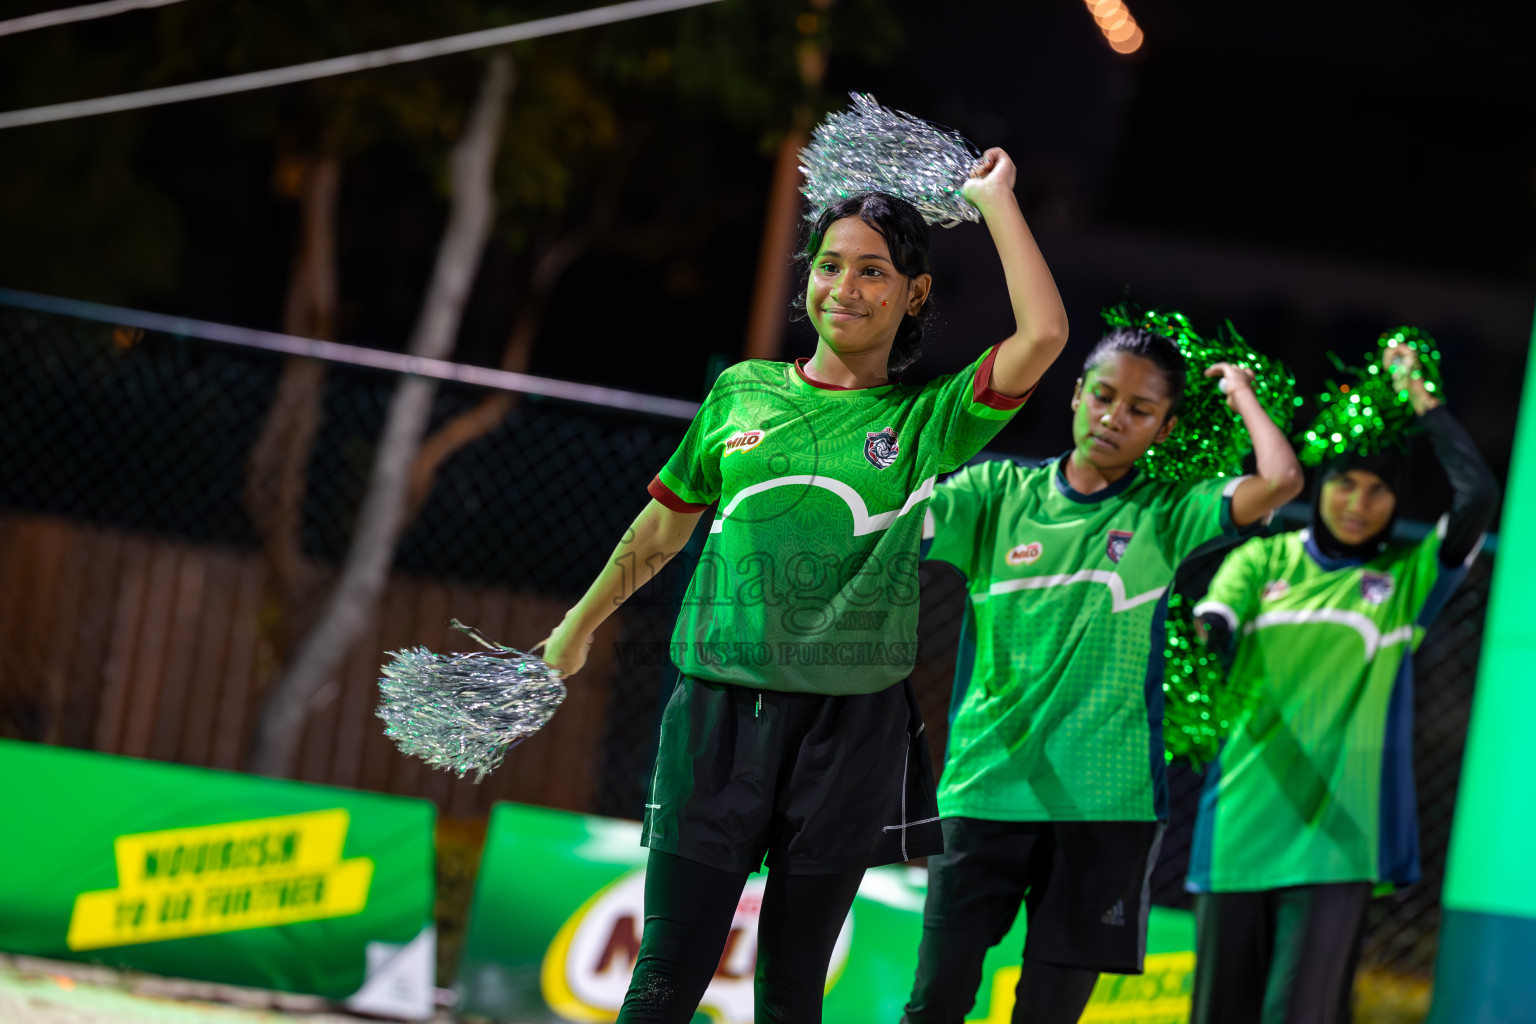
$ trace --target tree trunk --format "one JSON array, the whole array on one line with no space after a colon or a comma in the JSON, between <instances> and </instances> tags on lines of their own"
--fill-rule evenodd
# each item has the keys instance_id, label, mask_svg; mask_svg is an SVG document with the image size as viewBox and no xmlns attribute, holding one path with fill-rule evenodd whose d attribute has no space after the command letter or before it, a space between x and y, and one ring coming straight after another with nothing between
<instances>
[{"instance_id":1,"label":"tree trunk","mask_svg":"<svg viewBox=\"0 0 1536 1024\"><path fill-rule=\"evenodd\" d=\"M306 488L305 479L320 418L325 371L323 362L291 356L284 361L276 392L248 462L245 485L245 505L260 541L269 572L270 588L264 603L275 613L262 616L271 626L265 629L281 656L287 656L314 590L317 575L302 551L303 508ZM334 339L338 294L336 264L336 204L341 167L335 156L281 159L274 175L277 192L300 202L301 227L284 310L283 329L289 334L326 340Z\"/></svg>"},{"instance_id":2,"label":"tree trunk","mask_svg":"<svg viewBox=\"0 0 1536 1024\"><path fill-rule=\"evenodd\" d=\"M792 287L792 264L789 254L794 250L802 203L799 189L801 178L798 163L799 150L810 140L799 130L787 133L779 148L771 181L743 355L747 359L779 359Z\"/></svg>"},{"instance_id":3,"label":"tree trunk","mask_svg":"<svg viewBox=\"0 0 1536 1024\"><path fill-rule=\"evenodd\" d=\"M406 521L413 522L430 493L440 467L456 452L494 430L516 408L517 396L507 392L493 392L485 396L471 408L442 424L422 444L410 472ZM560 240L543 255L538 262L505 344L500 369L521 373L527 371L553 286L564 271L586 247L586 233L576 233Z\"/></svg>"},{"instance_id":4,"label":"tree trunk","mask_svg":"<svg viewBox=\"0 0 1536 1024\"><path fill-rule=\"evenodd\" d=\"M306 633L285 671L264 702L248 764L250 770L269 775L289 775L313 697L329 679L368 620L385 585L403 523L410 470L421 444L436 390L435 380L409 376L401 378L391 399L353 537L339 579L312 628ZM500 53L489 60L473 112L451 158L451 208L429 289L411 340L410 354L438 360L449 357L496 212L491 178L512 78L511 58Z\"/></svg>"},{"instance_id":5,"label":"tree trunk","mask_svg":"<svg viewBox=\"0 0 1536 1024\"><path fill-rule=\"evenodd\" d=\"M635 137L611 163L609 177L596 194L584 226L559 235L536 259L503 351L500 368L511 372L527 372L552 292L565 272L610 224L616 212L620 190L640 146ZM455 452L489 434L517 407L518 395L497 391L487 395L469 409L439 426L423 443L411 469L406 522L413 522L427 499L441 467Z\"/></svg>"}]
</instances>

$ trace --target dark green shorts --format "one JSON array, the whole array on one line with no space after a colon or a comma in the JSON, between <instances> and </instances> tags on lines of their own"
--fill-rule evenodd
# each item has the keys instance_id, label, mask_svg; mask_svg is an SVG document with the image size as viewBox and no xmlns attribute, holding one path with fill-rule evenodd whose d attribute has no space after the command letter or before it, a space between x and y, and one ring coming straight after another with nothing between
<instances>
[{"instance_id":1,"label":"dark green shorts","mask_svg":"<svg viewBox=\"0 0 1536 1024\"><path fill-rule=\"evenodd\" d=\"M763 865L800 874L832 873L899 862L942 852L931 759L917 703L909 680L872 694L840 696L769 691L703 681L681 676L663 715L657 763L645 815L642 845L726 870L755 871Z\"/></svg>"}]
</instances>

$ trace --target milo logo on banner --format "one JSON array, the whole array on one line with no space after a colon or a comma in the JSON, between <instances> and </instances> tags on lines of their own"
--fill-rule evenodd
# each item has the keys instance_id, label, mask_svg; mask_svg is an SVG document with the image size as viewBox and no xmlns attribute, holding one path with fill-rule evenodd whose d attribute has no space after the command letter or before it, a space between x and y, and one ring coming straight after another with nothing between
<instances>
[{"instance_id":1,"label":"milo logo on banner","mask_svg":"<svg viewBox=\"0 0 1536 1024\"><path fill-rule=\"evenodd\" d=\"M65 941L72 952L347 916L364 911L375 866L372 858L341 859L350 819L348 810L340 808L214 825L121 835L112 844L119 888L80 893L75 900Z\"/></svg>"},{"instance_id":2,"label":"milo logo on banner","mask_svg":"<svg viewBox=\"0 0 1536 1024\"><path fill-rule=\"evenodd\" d=\"M611 1021L621 1007L638 954L643 923L644 870L631 872L595 894L562 925L545 954L540 973L542 996L549 1007L568 1021ZM758 920L766 879L760 875L747 880L719 964L699 1007L720 1024L752 1024L754 1009L754 982ZM853 931L851 914L838 937L828 974L828 989L834 984L848 958Z\"/></svg>"}]
</instances>

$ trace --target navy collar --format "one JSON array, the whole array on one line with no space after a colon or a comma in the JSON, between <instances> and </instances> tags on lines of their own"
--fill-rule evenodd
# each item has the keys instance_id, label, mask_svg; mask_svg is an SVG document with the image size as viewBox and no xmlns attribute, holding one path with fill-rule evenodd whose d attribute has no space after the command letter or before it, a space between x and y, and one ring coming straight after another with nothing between
<instances>
[{"instance_id":1,"label":"navy collar","mask_svg":"<svg viewBox=\"0 0 1536 1024\"><path fill-rule=\"evenodd\" d=\"M1368 560L1363 558L1353 557L1333 557L1326 554L1321 550L1316 541L1312 529L1308 527L1303 528L1300 532L1304 547L1309 556L1325 571L1330 572L1348 568L1358 567L1366 564Z\"/></svg>"},{"instance_id":2,"label":"navy collar","mask_svg":"<svg viewBox=\"0 0 1536 1024\"><path fill-rule=\"evenodd\" d=\"M1064 466L1071 453L1070 450L1055 460L1053 478L1059 493L1070 500L1078 503L1089 504L1102 502L1119 496L1134 482L1139 473L1139 468L1133 465L1123 477L1099 491L1089 494L1076 491L1070 484L1065 475Z\"/></svg>"}]
</instances>

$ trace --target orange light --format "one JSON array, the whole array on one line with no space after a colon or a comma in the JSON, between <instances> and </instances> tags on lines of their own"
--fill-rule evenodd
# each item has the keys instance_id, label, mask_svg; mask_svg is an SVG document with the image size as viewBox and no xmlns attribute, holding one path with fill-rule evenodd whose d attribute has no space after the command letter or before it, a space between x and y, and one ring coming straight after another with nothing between
<instances>
[{"instance_id":1,"label":"orange light","mask_svg":"<svg viewBox=\"0 0 1536 1024\"><path fill-rule=\"evenodd\" d=\"M797 28L802 34L809 35L816 33L819 26L819 18L814 14L807 12L800 14L797 18Z\"/></svg>"},{"instance_id":2,"label":"orange light","mask_svg":"<svg viewBox=\"0 0 1536 1024\"><path fill-rule=\"evenodd\" d=\"M1121 54L1129 54L1139 49L1144 41L1144 36L1134 17L1123 0L1083 0L1086 6L1112 49Z\"/></svg>"},{"instance_id":3,"label":"orange light","mask_svg":"<svg viewBox=\"0 0 1536 1024\"><path fill-rule=\"evenodd\" d=\"M1130 54L1139 49L1144 40L1143 34L1138 27L1132 36L1123 42L1110 41L1110 47L1120 54Z\"/></svg>"}]
</instances>

